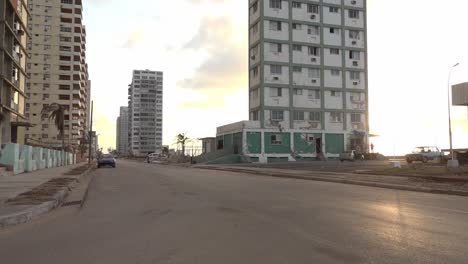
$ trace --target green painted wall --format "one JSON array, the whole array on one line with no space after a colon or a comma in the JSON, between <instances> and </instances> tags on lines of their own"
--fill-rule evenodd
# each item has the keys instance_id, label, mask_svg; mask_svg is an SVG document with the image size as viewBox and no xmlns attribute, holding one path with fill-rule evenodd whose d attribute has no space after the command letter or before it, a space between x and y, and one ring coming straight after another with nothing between
<instances>
[{"instance_id":1,"label":"green painted wall","mask_svg":"<svg viewBox=\"0 0 468 264\"><path fill-rule=\"evenodd\" d=\"M344 135L342 134L327 134L325 135L326 153L337 154L344 152Z\"/></svg>"},{"instance_id":2,"label":"green painted wall","mask_svg":"<svg viewBox=\"0 0 468 264\"><path fill-rule=\"evenodd\" d=\"M265 133L265 143L264 141L265 147L265 153L270 154L277 154L275 153L282 154L287 154L291 153L290 143L290 133ZM273 134L280 135L282 139L282 144L280 145L275 145L271 144L271 135Z\"/></svg>"},{"instance_id":3,"label":"green painted wall","mask_svg":"<svg viewBox=\"0 0 468 264\"><path fill-rule=\"evenodd\" d=\"M223 136L219 136L217 137L216 138L216 149L218 150L222 150L220 149L218 149L218 142L221 140L223 140ZM221 148L223 149L225 148Z\"/></svg>"},{"instance_id":4,"label":"green painted wall","mask_svg":"<svg viewBox=\"0 0 468 264\"><path fill-rule=\"evenodd\" d=\"M295 150L297 154L312 154L316 153L316 146L315 141L313 142L308 142L306 138L305 133L295 133L294 136L294 150ZM314 135L313 133L314 138L321 138L321 136L323 135L314 133Z\"/></svg>"},{"instance_id":5,"label":"green painted wall","mask_svg":"<svg viewBox=\"0 0 468 264\"><path fill-rule=\"evenodd\" d=\"M248 150L247 148L248 153L255 154L260 154L261 152L261 132L247 132L247 140Z\"/></svg>"},{"instance_id":6,"label":"green painted wall","mask_svg":"<svg viewBox=\"0 0 468 264\"><path fill-rule=\"evenodd\" d=\"M224 149L229 149L233 147L233 135L231 134L227 134L229 135L224 135Z\"/></svg>"},{"instance_id":7,"label":"green painted wall","mask_svg":"<svg viewBox=\"0 0 468 264\"><path fill-rule=\"evenodd\" d=\"M242 142L243 134L241 133L237 133L233 135L233 145L234 151L238 151L234 154L238 154L242 153Z\"/></svg>"}]
</instances>

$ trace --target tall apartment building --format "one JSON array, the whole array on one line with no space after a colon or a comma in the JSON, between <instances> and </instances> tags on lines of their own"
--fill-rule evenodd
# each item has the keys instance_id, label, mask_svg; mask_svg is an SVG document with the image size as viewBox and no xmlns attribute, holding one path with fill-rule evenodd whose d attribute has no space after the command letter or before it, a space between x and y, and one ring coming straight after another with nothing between
<instances>
[{"instance_id":1,"label":"tall apartment building","mask_svg":"<svg viewBox=\"0 0 468 264\"><path fill-rule=\"evenodd\" d=\"M42 108L55 102L65 109L65 143L76 149L79 142L87 136L87 130L89 126L89 115L90 83L88 79L88 67L86 61L86 30L82 22L82 15L83 9L82 0L29 0L29 8L31 15L29 27L32 36L28 49L31 56L27 66L30 74L26 90L28 98L26 105L26 115L34 126L28 129L26 135L28 143L49 146L61 146L62 139L58 137L58 131L46 114L41 114Z\"/></svg>"},{"instance_id":2,"label":"tall apartment building","mask_svg":"<svg viewBox=\"0 0 468 264\"><path fill-rule=\"evenodd\" d=\"M292 160L297 158L336 157L346 149L367 150L368 140L367 33L365 0L249 0L249 121L218 128L218 148L232 146L243 149L244 154L261 161L272 159Z\"/></svg>"},{"instance_id":3,"label":"tall apartment building","mask_svg":"<svg viewBox=\"0 0 468 264\"><path fill-rule=\"evenodd\" d=\"M129 108L127 107L120 107L120 114L118 118L117 119L117 129L116 148L118 152L122 155L126 155L129 154Z\"/></svg>"},{"instance_id":4,"label":"tall apartment building","mask_svg":"<svg viewBox=\"0 0 468 264\"><path fill-rule=\"evenodd\" d=\"M150 153L159 152L162 150L163 105L163 73L146 70L134 70L133 75L132 82L129 86L129 145L131 154L138 156L145 156Z\"/></svg>"},{"instance_id":5,"label":"tall apartment building","mask_svg":"<svg viewBox=\"0 0 468 264\"><path fill-rule=\"evenodd\" d=\"M28 56L27 47L27 40L30 35L27 28L29 13L27 8L28 0L5 0L0 2L0 38L2 42L2 46L0 50L0 70L1 74L0 91L0 143L24 143L24 136L25 126L29 124L25 118L25 94L27 76L26 69L26 61Z\"/></svg>"}]
</instances>

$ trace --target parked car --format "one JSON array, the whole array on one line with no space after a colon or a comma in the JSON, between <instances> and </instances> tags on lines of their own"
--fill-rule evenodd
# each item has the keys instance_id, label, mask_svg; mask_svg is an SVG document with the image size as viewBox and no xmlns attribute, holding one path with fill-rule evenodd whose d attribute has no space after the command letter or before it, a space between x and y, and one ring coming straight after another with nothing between
<instances>
[{"instance_id":1,"label":"parked car","mask_svg":"<svg viewBox=\"0 0 468 264\"><path fill-rule=\"evenodd\" d=\"M349 151L341 153L340 154L339 158L341 162L346 161L364 160L364 155L360 153L359 154L356 150L353 150Z\"/></svg>"},{"instance_id":2,"label":"parked car","mask_svg":"<svg viewBox=\"0 0 468 264\"><path fill-rule=\"evenodd\" d=\"M116 161L112 154L103 154L99 159L98 157L97 166L99 168L101 168L103 166L110 166L114 168L116 167Z\"/></svg>"},{"instance_id":3,"label":"parked car","mask_svg":"<svg viewBox=\"0 0 468 264\"><path fill-rule=\"evenodd\" d=\"M420 161L424 163L426 163L431 160L439 160L443 158L444 157L444 153L440 151L437 147L431 146L423 146L421 147L417 147L413 150L411 154L409 154L405 155L406 160L408 164L409 164L415 161Z\"/></svg>"}]
</instances>

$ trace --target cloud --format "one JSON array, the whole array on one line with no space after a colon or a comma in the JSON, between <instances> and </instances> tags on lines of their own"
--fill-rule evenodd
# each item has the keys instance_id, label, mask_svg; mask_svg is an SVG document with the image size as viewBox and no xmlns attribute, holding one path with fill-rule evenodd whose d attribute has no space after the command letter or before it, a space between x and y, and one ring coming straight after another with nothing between
<instances>
[{"instance_id":1,"label":"cloud","mask_svg":"<svg viewBox=\"0 0 468 264\"><path fill-rule=\"evenodd\" d=\"M123 48L127 48L129 49L133 48L139 44L144 42L144 34L145 34L143 29L139 29L135 30L131 33L126 41L122 46Z\"/></svg>"},{"instance_id":2,"label":"cloud","mask_svg":"<svg viewBox=\"0 0 468 264\"><path fill-rule=\"evenodd\" d=\"M177 84L180 88L206 91L227 90L247 86L247 47L242 41L238 43L235 38L235 29L234 25L230 19L225 17L218 18L204 18L201 23L198 33L184 46L184 50L191 50L196 52L202 51L208 53L208 58L197 68L192 76L179 81Z\"/></svg>"},{"instance_id":3,"label":"cloud","mask_svg":"<svg viewBox=\"0 0 468 264\"><path fill-rule=\"evenodd\" d=\"M193 4L203 4L204 2L213 3L225 3L229 1L227 0L189 0L187 1Z\"/></svg>"}]
</instances>

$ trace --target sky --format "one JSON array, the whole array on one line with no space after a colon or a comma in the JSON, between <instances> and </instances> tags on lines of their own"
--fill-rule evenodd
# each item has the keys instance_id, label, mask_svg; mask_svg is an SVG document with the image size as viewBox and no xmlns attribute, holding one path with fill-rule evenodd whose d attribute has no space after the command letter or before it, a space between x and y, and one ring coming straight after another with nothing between
<instances>
[{"instance_id":1,"label":"sky","mask_svg":"<svg viewBox=\"0 0 468 264\"><path fill-rule=\"evenodd\" d=\"M115 147L116 123L120 106L127 106L127 91L134 69L164 71L164 111L163 144L168 145L175 143L175 135L186 132L191 139L216 135L216 127L234 122L248 119L248 0L89 0L84 2L84 20L87 30L87 57L92 85L92 98L94 102L94 127L99 135L99 145L105 149ZM465 20L468 0L446 0L442 2L434 0L368 0L368 36L370 132L380 136L372 139L376 151L388 155L402 155L420 145L437 146L448 149L448 127L447 84L450 67L456 63L461 64L453 70L451 83L468 82L468 37ZM454 148L468 148L468 107L452 107Z\"/></svg>"}]
</instances>

